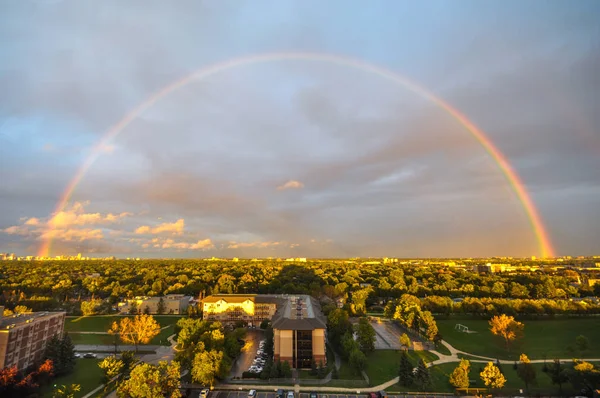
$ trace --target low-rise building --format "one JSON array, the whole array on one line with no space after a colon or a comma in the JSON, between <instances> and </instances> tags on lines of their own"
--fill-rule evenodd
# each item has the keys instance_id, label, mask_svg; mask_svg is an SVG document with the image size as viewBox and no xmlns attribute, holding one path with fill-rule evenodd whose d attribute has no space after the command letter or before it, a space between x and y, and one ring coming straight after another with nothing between
<instances>
[{"instance_id":1,"label":"low-rise building","mask_svg":"<svg viewBox=\"0 0 600 398\"><path fill-rule=\"evenodd\" d=\"M282 299L274 295L258 295L252 294L248 295L238 294L218 294L205 297L202 301L202 307L204 319L218 321L222 323L233 323L241 321L246 323L251 326L259 325L264 320L270 320L275 314L277 307L277 302Z\"/></svg>"},{"instance_id":2,"label":"low-rise building","mask_svg":"<svg viewBox=\"0 0 600 398\"><path fill-rule=\"evenodd\" d=\"M25 370L29 367L38 363L42 360L47 341L54 335L62 336L66 312L36 312L3 316L3 307L0 307L0 369L7 367L11 367L16 366L18 370Z\"/></svg>"},{"instance_id":3,"label":"low-rise building","mask_svg":"<svg viewBox=\"0 0 600 398\"><path fill-rule=\"evenodd\" d=\"M155 296L151 297L143 296L127 300L118 304L118 309L120 313L125 314L132 313L132 306L136 313L163 314L185 314L192 298L191 296L187 296L180 294L172 294L164 296ZM162 302L162 311L159 311Z\"/></svg>"}]
</instances>

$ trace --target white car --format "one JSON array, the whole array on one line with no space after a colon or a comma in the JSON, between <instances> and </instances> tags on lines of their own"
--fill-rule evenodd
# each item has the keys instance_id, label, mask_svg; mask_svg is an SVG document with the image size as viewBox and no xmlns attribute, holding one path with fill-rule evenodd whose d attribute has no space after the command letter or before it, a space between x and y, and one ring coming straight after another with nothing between
<instances>
[{"instance_id":1,"label":"white car","mask_svg":"<svg viewBox=\"0 0 600 398\"><path fill-rule=\"evenodd\" d=\"M248 398L255 398L257 394L257 391L253 389L251 390L250 390L248 394Z\"/></svg>"}]
</instances>

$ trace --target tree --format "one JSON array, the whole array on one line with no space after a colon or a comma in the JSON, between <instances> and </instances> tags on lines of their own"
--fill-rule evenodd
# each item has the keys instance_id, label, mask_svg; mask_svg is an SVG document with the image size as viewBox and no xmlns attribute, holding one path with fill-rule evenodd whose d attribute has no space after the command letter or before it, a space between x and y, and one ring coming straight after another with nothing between
<instances>
[{"instance_id":1,"label":"tree","mask_svg":"<svg viewBox=\"0 0 600 398\"><path fill-rule=\"evenodd\" d=\"M16 305L14 309L14 313L19 314L28 313L32 312L32 309L27 307L23 305Z\"/></svg>"},{"instance_id":2,"label":"tree","mask_svg":"<svg viewBox=\"0 0 600 398\"><path fill-rule=\"evenodd\" d=\"M456 388L469 388L469 382L470 362L465 359L461 359L459 364L450 375L449 380L450 384Z\"/></svg>"},{"instance_id":3,"label":"tree","mask_svg":"<svg viewBox=\"0 0 600 398\"><path fill-rule=\"evenodd\" d=\"M503 387L506 382L506 379L497 366L493 362L489 362L480 374L480 376L486 387L494 389L499 389Z\"/></svg>"},{"instance_id":4,"label":"tree","mask_svg":"<svg viewBox=\"0 0 600 398\"><path fill-rule=\"evenodd\" d=\"M412 343L412 342L409 336L405 333L404 333L400 336L399 340L401 345L405 351L409 349Z\"/></svg>"},{"instance_id":5,"label":"tree","mask_svg":"<svg viewBox=\"0 0 600 398\"><path fill-rule=\"evenodd\" d=\"M536 375L536 371L529 359L525 354L520 354L520 361L517 367L517 373L519 377L525 384L527 391L530 384L535 383Z\"/></svg>"},{"instance_id":6,"label":"tree","mask_svg":"<svg viewBox=\"0 0 600 398\"><path fill-rule=\"evenodd\" d=\"M355 370L357 374L360 374L365 368L367 363L367 359L365 355L361 350L355 349L350 353L349 358L349 363L351 367Z\"/></svg>"},{"instance_id":7,"label":"tree","mask_svg":"<svg viewBox=\"0 0 600 398\"><path fill-rule=\"evenodd\" d=\"M420 324L425 330L425 335L430 341L434 341L435 338L438 333L438 329L437 324L431 312L427 311L424 311L419 314L419 318Z\"/></svg>"},{"instance_id":8,"label":"tree","mask_svg":"<svg viewBox=\"0 0 600 398\"><path fill-rule=\"evenodd\" d=\"M328 337L336 348L340 348L342 338L345 334L349 332L351 333L353 329L352 325L349 320L349 317L347 312L341 309L336 309L331 311L327 319L327 327Z\"/></svg>"},{"instance_id":9,"label":"tree","mask_svg":"<svg viewBox=\"0 0 600 398\"><path fill-rule=\"evenodd\" d=\"M157 305L157 314L164 314L166 310L166 305L163 297L160 297L160 298Z\"/></svg>"},{"instance_id":10,"label":"tree","mask_svg":"<svg viewBox=\"0 0 600 398\"><path fill-rule=\"evenodd\" d=\"M288 361L284 361L282 362L281 363L281 369L280 373L282 377L286 378L290 378L292 375L292 369L290 364Z\"/></svg>"},{"instance_id":11,"label":"tree","mask_svg":"<svg viewBox=\"0 0 600 398\"><path fill-rule=\"evenodd\" d=\"M72 384L70 385L63 385L55 390L52 397L55 398L74 398L76 393L80 391L82 387L78 384Z\"/></svg>"},{"instance_id":12,"label":"tree","mask_svg":"<svg viewBox=\"0 0 600 398\"><path fill-rule=\"evenodd\" d=\"M117 355L118 349L118 343L120 335L120 329L119 324L115 321L114 320L109 329L108 332L109 335L114 335L115 353L113 354Z\"/></svg>"},{"instance_id":13,"label":"tree","mask_svg":"<svg viewBox=\"0 0 600 398\"><path fill-rule=\"evenodd\" d=\"M223 372L223 351L210 350L212 351L206 351L198 352L195 356L192 365L191 375L194 382L202 384L209 385L212 389L215 383L215 381Z\"/></svg>"},{"instance_id":14,"label":"tree","mask_svg":"<svg viewBox=\"0 0 600 398\"><path fill-rule=\"evenodd\" d=\"M407 352L403 351L401 354L399 370L399 383L405 387L409 387L413 382L413 366L409 359Z\"/></svg>"},{"instance_id":15,"label":"tree","mask_svg":"<svg viewBox=\"0 0 600 398\"><path fill-rule=\"evenodd\" d=\"M576 337L575 342L576 346L580 353L582 353L589 349L589 341L586 336L582 335L580 335Z\"/></svg>"},{"instance_id":16,"label":"tree","mask_svg":"<svg viewBox=\"0 0 600 398\"><path fill-rule=\"evenodd\" d=\"M56 376L61 376L72 372L76 363L75 358L74 347L68 334L66 334L61 338L56 335L52 336L46 345L44 356L45 359L51 360L54 368L54 372Z\"/></svg>"},{"instance_id":17,"label":"tree","mask_svg":"<svg viewBox=\"0 0 600 398\"><path fill-rule=\"evenodd\" d=\"M135 349L137 353L139 343L140 344L148 344L154 337L158 335L160 331L160 327L152 315L143 314L130 318L125 317L121 319L118 328L118 334L123 342L127 344L131 344L135 345Z\"/></svg>"},{"instance_id":18,"label":"tree","mask_svg":"<svg viewBox=\"0 0 600 398\"><path fill-rule=\"evenodd\" d=\"M102 304L101 300L91 300L89 301L82 301L80 306L83 316L88 316L96 314L99 306Z\"/></svg>"},{"instance_id":19,"label":"tree","mask_svg":"<svg viewBox=\"0 0 600 398\"><path fill-rule=\"evenodd\" d=\"M124 398L137 398L160 397L181 398L180 387L180 379L181 375L179 363L174 360L170 363L161 360L157 366L145 363L138 365L131 371L129 380L122 382L117 389L117 396Z\"/></svg>"},{"instance_id":20,"label":"tree","mask_svg":"<svg viewBox=\"0 0 600 398\"><path fill-rule=\"evenodd\" d=\"M502 337L505 341L507 351L510 343L523 335L524 324L515 320L513 316L508 316L503 314L498 316L494 316L489 322L490 330L493 334Z\"/></svg>"},{"instance_id":21,"label":"tree","mask_svg":"<svg viewBox=\"0 0 600 398\"><path fill-rule=\"evenodd\" d=\"M134 315L138 314L138 309L137 304L135 301L131 301L129 305L129 314Z\"/></svg>"},{"instance_id":22,"label":"tree","mask_svg":"<svg viewBox=\"0 0 600 398\"><path fill-rule=\"evenodd\" d=\"M107 383L113 378L119 375L122 371L124 367L123 361L119 359L115 356L108 356L97 365L103 370L104 376L104 382Z\"/></svg>"},{"instance_id":23,"label":"tree","mask_svg":"<svg viewBox=\"0 0 600 398\"><path fill-rule=\"evenodd\" d=\"M144 307L143 314L150 315L151 312L149 307L148 305Z\"/></svg>"},{"instance_id":24,"label":"tree","mask_svg":"<svg viewBox=\"0 0 600 398\"><path fill-rule=\"evenodd\" d=\"M333 367L332 375L332 379L338 379L339 377L339 373L336 366Z\"/></svg>"},{"instance_id":25,"label":"tree","mask_svg":"<svg viewBox=\"0 0 600 398\"><path fill-rule=\"evenodd\" d=\"M416 372L414 376L414 381L421 390L425 390L430 387L432 382L430 373L429 369L423 359L421 358L418 364Z\"/></svg>"},{"instance_id":26,"label":"tree","mask_svg":"<svg viewBox=\"0 0 600 398\"><path fill-rule=\"evenodd\" d=\"M370 323L367 318L363 317L362 319L361 317L357 326L357 340L360 349L363 353L367 354L374 351L375 348L374 345L376 339L376 335L375 331L373 327Z\"/></svg>"},{"instance_id":27,"label":"tree","mask_svg":"<svg viewBox=\"0 0 600 398\"><path fill-rule=\"evenodd\" d=\"M559 359L555 359L552 364L548 368L548 374L552 380L552 383L558 385L560 393L562 394L562 384L568 381L568 376Z\"/></svg>"}]
</instances>

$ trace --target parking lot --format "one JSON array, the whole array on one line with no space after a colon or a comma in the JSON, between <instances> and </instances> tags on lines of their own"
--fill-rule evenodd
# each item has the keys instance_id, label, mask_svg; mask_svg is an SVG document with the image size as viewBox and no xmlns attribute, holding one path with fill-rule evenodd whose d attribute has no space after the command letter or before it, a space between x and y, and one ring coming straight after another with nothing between
<instances>
[{"instance_id":1,"label":"parking lot","mask_svg":"<svg viewBox=\"0 0 600 398\"><path fill-rule=\"evenodd\" d=\"M240 356L236 361L230 372L230 377L241 377L243 372L248 371L254 360L259 344L260 340L264 338L264 334L262 331L254 329L249 329L246 335L246 343L242 349Z\"/></svg>"},{"instance_id":2,"label":"parking lot","mask_svg":"<svg viewBox=\"0 0 600 398\"><path fill-rule=\"evenodd\" d=\"M208 398L248 398L248 391L213 391ZM367 393L361 394L342 394L318 393L318 398L365 398L369 395ZM388 398L436 398L435 396L417 395L388 395ZM276 398L276 392L263 392L259 391L257 394L257 398ZM303 392L299 394L295 394L295 398L309 398L310 393ZM287 389L283 391L287 393Z\"/></svg>"}]
</instances>

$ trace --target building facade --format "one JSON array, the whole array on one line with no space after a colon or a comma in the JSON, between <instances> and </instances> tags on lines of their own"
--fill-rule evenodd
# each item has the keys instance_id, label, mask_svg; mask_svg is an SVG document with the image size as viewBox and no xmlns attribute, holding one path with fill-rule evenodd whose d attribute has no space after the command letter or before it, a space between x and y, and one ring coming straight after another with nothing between
<instances>
[{"instance_id":1,"label":"building facade","mask_svg":"<svg viewBox=\"0 0 600 398\"><path fill-rule=\"evenodd\" d=\"M0 368L16 366L18 370L24 370L38 363L42 360L47 341L54 335L62 336L66 313L64 312L40 312L20 314L4 317L2 315L3 308L0 306Z\"/></svg>"},{"instance_id":2,"label":"building facade","mask_svg":"<svg viewBox=\"0 0 600 398\"><path fill-rule=\"evenodd\" d=\"M271 320L274 334L274 360L286 361L294 368L310 368L312 362L326 364L326 320L319 305L314 298L307 295L236 295L218 294L206 297L202 301L203 319L218 321L222 323L233 323L242 321L251 325L257 325L264 320Z\"/></svg>"},{"instance_id":3,"label":"building facade","mask_svg":"<svg viewBox=\"0 0 600 398\"><path fill-rule=\"evenodd\" d=\"M186 296L179 294L172 294L160 297L149 297L143 296L127 300L118 304L118 309L121 314L126 314L131 313L132 307L135 308L137 313L143 313L147 312L151 314L159 314L159 304L162 298L164 309L162 313L165 314L185 314L192 298L191 296Z\"/></svg>"}]
</instances>

